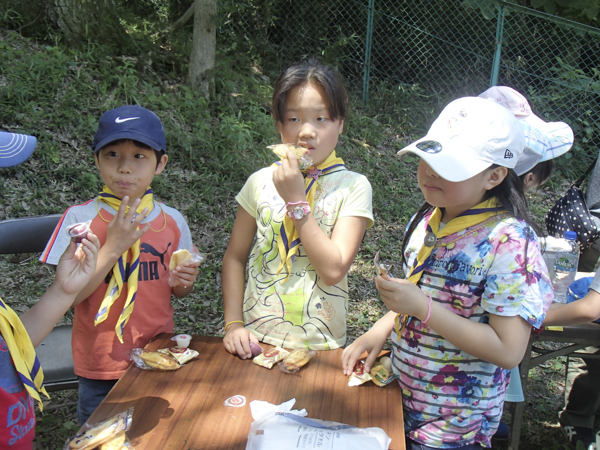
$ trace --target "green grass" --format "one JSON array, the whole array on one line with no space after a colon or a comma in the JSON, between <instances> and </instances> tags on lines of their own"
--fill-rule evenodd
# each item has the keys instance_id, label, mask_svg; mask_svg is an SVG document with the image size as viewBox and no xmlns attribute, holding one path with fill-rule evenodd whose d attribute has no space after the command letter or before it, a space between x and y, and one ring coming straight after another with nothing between
<instances>
[{"instance_id":1,"label":"green grass","mask_svg":"<svg viewBox=\"0 0 600 450\"><path fill-rule=\"evenodd\" d=\"M220 270L236 211L235 197L248 175L274 160L266 146L279 141L268 111L273 81L241 55L220 54L216 70L217 96L211 103L185 85L184 70L177 70L183 55L174 53L172 69L167 70L170 52L158 49L155 66L129 57L107 56L107 52L94 46L78 51L38 43L8 32L0 32L0 121L0 129L37 135L40 144L31 159L16 168L0 169L0 219L64 212L67 207L91 199L102 187L91 153L91 140L101 112L124 103L138 103L156 112L164 124L168 145L169 165L153 184L156 197L179 210L188 221L195 245L208 256L191 294L185 299L174 299L176 332L215 335L222 333L223 320ZM399 277L400 248L405 225L423 199L416 182L417 157L395 158L395 153L410 141L423 135L439 107L435 98L428 97L416 86L391 86L381 83L372 92L368 108L352 94L351 111L337 150L350 168L367 176L373 187L375 225L368 230L349 275L350 295L348 326L350 340L363 334L385 311L374 286L373 255L380 249L382 259L394 262ZM0 256L0 292L6 302L20 313L32 305L52 281L53 273L37 262L37 255ZM535 368L540 380L536 394L551 396L552 401L535 402L527 409L522 449L556 448L561 439L554 426L561 396L560 363L549 368ZM39 416L37 433L39 448L58 449L75 430L74 408L75 392L53 394L45 414ZM533 213L540 224L560 184L531 196ZM63 321L72 319L69 312Z\"/></svg>"}]
</instances>

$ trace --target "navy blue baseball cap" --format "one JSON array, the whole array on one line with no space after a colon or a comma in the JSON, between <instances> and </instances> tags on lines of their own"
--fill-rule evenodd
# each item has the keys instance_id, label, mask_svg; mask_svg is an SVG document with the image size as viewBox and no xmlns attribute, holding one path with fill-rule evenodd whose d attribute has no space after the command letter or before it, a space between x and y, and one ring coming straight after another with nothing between
<instances>
[{"instance_id":1,"label":"navy blue baseball cap","mask_svg":"<svg viewBox=\"0 0 600 450\"><path fill-rule=\"evenodd\" d=\"M35 149L37 141L35 137L27 135L7 132L0 132L0 169L17 165L23 162L29 158Z\"/></svg>"},{"instance_id":2,"label":"navy blue baseball cap","mask_svg":"<svg viewBox=\"0 0 600 450\"><path fill-rule=\"evenodd\" d=\"M156 114L138 105L125 105L105 112L100 119L98 129L94 135L93 150L95 152L114 141L122 139L131 139L145 144L158 151L162 151L166 154L166 141L162 123Z\"/></svg>"}]
</instances>

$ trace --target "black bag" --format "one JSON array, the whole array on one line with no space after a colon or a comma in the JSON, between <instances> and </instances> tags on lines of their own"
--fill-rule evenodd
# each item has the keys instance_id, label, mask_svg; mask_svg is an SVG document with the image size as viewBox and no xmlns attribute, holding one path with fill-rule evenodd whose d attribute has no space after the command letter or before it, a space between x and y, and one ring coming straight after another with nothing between
<instances>
[{"instance_id":1,"label":"black bag","mask_svg":"<svg viewBox=\"0 0 600 450\"><path fill-rule=\"evenodd\" d=\"M585 202L585 196L580 187L581 184L589 174L596 164L595 160L586 171L582 177L574 183L564 196L559 199L546 215L545 220L547 230L549 235L559 238L564 237L564 233L569 230L577 233L577 238L582 254L600 235L600 230L596 225L594 217L589 211Z\"/></svg>"}]
</instances>

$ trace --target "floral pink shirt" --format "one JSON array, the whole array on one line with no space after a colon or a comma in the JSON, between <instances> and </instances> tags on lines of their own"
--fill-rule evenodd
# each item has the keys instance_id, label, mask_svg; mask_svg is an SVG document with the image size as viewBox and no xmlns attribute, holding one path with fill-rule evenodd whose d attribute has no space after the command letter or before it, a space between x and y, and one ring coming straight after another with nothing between
<instances>
[{"instance_id":1,"label":"floral pink shirt","mask_svg":"<svg viewBox=\"0 0 600 450\"><path fill-rule=\"evenodd\" d=\"M510 372L466 353L454 346L414 317L402 332L400 342L392 331L394 373L399 375L399 382L403 390L403 400L405 427L412 440L431 447L450 448L479 443L484 447L490 447L491 436L495 433L502 413L504 398ZM477 322L487 322L489 314L521 317L535 327L540 327L553 297L553 293L546 266L540 252L536 234L522 221L512 218L506 218L471 233L478 225L440 239L427 261L427 266L418 284L424 293L454 313ZM407 247L407 261L410 268L424 240L426 224L430 216L426 216L412 234ZM526 248L527 262L524 257Z\"/></svg>"}]
</instances>

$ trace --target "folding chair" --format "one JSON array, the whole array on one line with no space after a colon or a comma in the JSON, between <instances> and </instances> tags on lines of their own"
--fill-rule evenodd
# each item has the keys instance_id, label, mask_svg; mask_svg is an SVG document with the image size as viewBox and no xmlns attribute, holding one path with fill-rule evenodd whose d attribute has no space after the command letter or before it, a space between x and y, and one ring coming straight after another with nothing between
<instances>
[{"instance_id":1,"label":"folding chair","mask_svg":"<svg viewBox=\"0 0 600 450\"><path fill-rule=\"evenodd\" d=\"M71 348L71 325L56 326L52 331L36 349L37 356L44 372L44 386L49 391L53 391L78 388L78 379L74 372L74 366ZM39 216L4 220L0 222L0 254L41 253L44 249L61 216L57 215Z\"/></svg>"}]
</instances>

